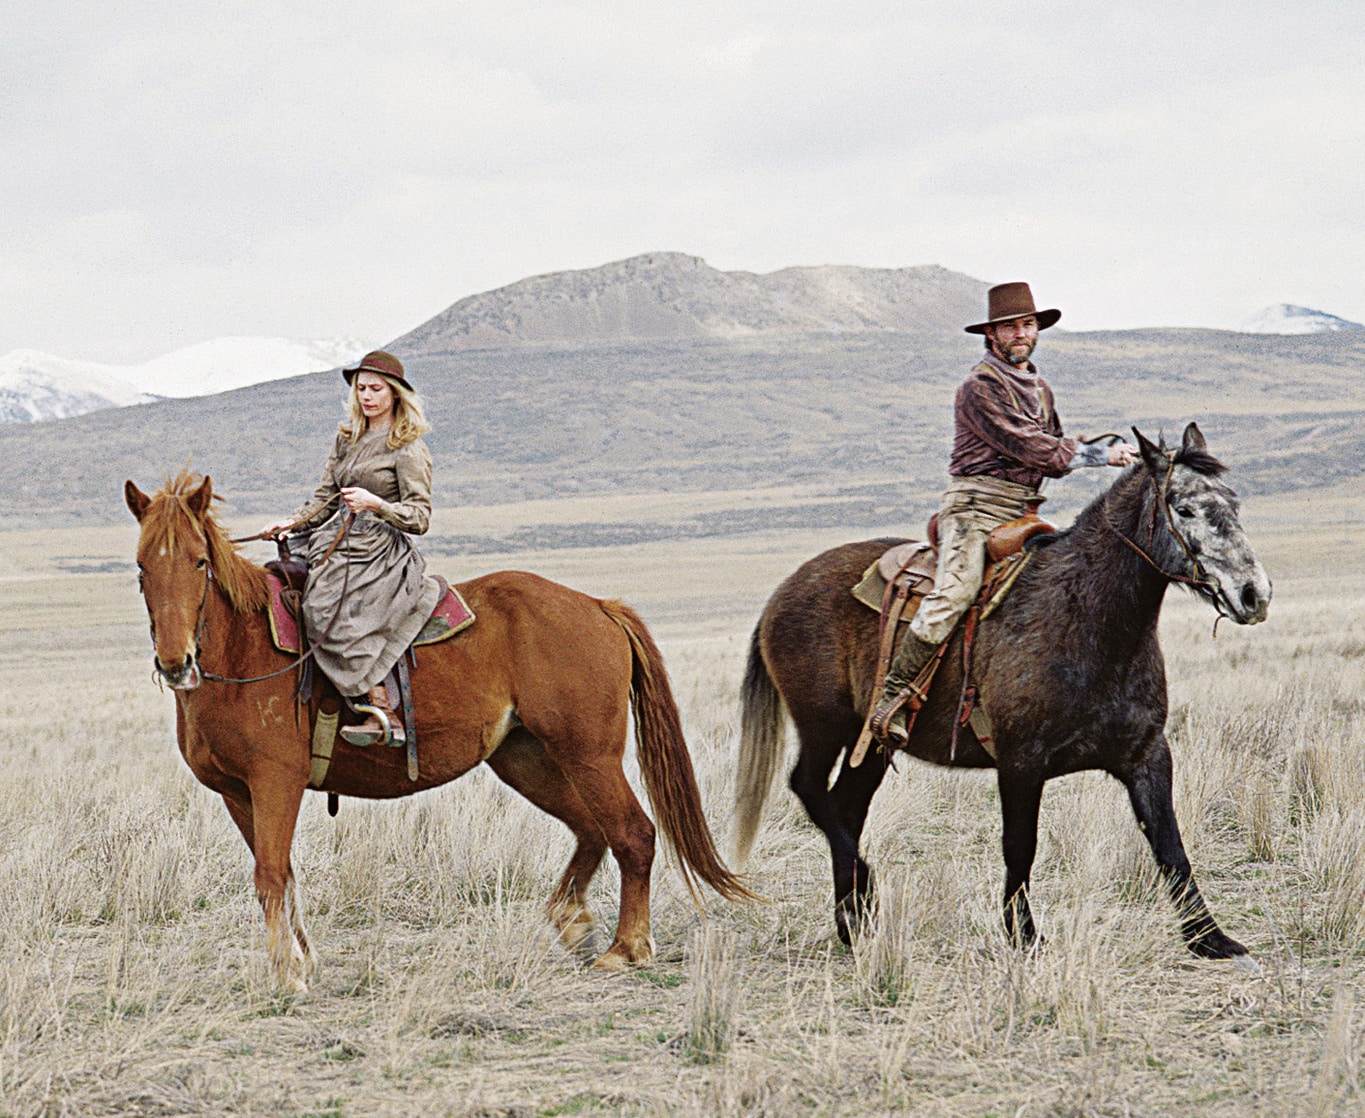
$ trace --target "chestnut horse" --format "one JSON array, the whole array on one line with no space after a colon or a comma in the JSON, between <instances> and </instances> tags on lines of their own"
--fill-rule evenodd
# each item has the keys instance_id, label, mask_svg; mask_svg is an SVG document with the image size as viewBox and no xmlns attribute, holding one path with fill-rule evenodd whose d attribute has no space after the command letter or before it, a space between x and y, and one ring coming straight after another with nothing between
<instances>
[{"instance_id":1,"label":"chestnut horse","mask_svg":"<svg viewBox=\"0 0 1365 1118\"><path fill-rule=\"evenodd\" d=\"M478 622L458 637L422 649L413 681L421 776L411 783L402 750L352 746L339 739L322 790L355 797L394 798L441 785L486 762L499 778L569 827L578 843L547 908L565 946L588 956L596 943L585 891L609 847L620 868L620 906L615 938L593 966L612 971L652 959L649 893L656 830L628 784L622 765L632 701L640 766L651 805L694 898L697 879L732 901L753 896L719 858L706 819L661 654L639 616L620 602L599 600L529 573L500 572L458 584ZM268 572L238 554L211 510L211 479L183 473L150 498L128 480L124 498L141 527L137 554L141 588L150 618L156 669L175 691L179 748L200 782L220 794L255 858L255 885L267 925L272 979L282 989L304 990L314 961L296 899L290 852L300 805L311 774L310 717L295 719L293 671L257 683L200 683L205 672L241 679L265 675L290 663L272 644L267 614Z\"/></svg>"},{"instance_id":2,"label":"chestnut horse","mask_svg":"<svg viewBox=\"0 0 1365 1118\"><path fill-rule=\"evenodd\" d=\"M1002 605L978 628L971 672L993 732L993 755L967 725L959 727L956 759L949 752L963 676L960 634L953 637L906 748L912 756L935 764L996 769L1003 821L1006 930L1018 944L1030 946L1037 937L1027 897L1043 783L1055 776L1098 768L1120 780L1176 904L1186 945L1199 956L1221 958L1246 955L1246 949L1219 929L1195 884L1172 805L1172 757L1164 732L1168 695L1156 624L1166 589L1173 580L1184 583L1237 624L1255 624L1266 617L1272 587L1238 520L1238 504L1196 425L1188 425L1180 449L1168 451L1137 434L1142 459L1081 513L1071 529L1033 541L1034 554ZM763 805L781 757L781 711L786 705L801 744L790 785L828 840L832 856L838 933L848 943L872 903L871 873L858 848L867 812L890 760L876 751L855 769L847 764L871 697L878 640L878 617L849 594L865 569L898 540L882 539L836 547L805 563L772 594L753 634L742 698L741 761L737 792L738 863L742 865L756 835Z\"/></svg>"}]
</instances>

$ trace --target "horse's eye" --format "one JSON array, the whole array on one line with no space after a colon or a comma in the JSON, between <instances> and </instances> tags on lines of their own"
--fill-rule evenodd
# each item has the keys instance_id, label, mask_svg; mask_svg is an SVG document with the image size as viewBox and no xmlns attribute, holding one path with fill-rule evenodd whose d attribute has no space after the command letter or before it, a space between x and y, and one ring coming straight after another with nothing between
<instances>
[{"instance_id":1,"label":"horse's eye","mask_svg":"<svg viewBox=\"0 0 1365 1118\"><path fill-rule=\"evenodd\" d=\"M196 565L197 569L204 569L207 565L207 561L205 558L201 558Z\"/></svg>"},{"instance_id":2,"label":"horse's eye","mask_svg":"<svg viewBox=\"0 0 1365 1118\"><path fill-rule=\"evenodd\" d=\"M1176 508L1176 512L1183 518L1189 519L1194 517L1195 513L1192 507L1188 505L1178 505Z\"/></svg>"}]
</instances>

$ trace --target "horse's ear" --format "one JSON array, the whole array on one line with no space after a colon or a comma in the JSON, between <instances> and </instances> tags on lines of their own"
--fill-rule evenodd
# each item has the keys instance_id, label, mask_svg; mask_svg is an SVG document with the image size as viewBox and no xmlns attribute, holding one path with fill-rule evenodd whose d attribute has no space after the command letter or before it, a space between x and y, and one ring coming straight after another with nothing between
<instances>
[{"instance_id":1,"label":"horse's ear","mask_svg":"<svg viewBox=\"0 0 1365 1118\"><path fill-rule=\"evenodd\" d=\"M1190 422L1183 432L1182 454L1198 453L1207 455L1207 442L1195 422Z\"/></svg>"},{"instance_id":2,"label":"horse's ear","mask_svg":"<svg viewBox=\"0 0 1365 1118\"><path fill-rule=\"evenodd\" d=\"M1132 427L1141 455L1149 470L1155 474L1164 468L1165 462L1165 456L1161 448L1145 437L1137 428Z\"/></svg>"},{"instance_id":3,"label":"horse's ear","mask_svg":"<svg viewBox=\"0 0 1365 1118\"><path fill-rule=\"evenodd\" d=\"M145 513L151 502L151 498L138 489L134 482L130 479L125 481L124 492L125 500L128 507L137 520L141 522Z\"/></svg>"},{"instance_id":4,"label":"horse's ear","mask_svg":"<svg viewBox=\"0 0 1365 1118\"><path fill-rule=\"evenodd\" d=\"M206 475L199 487L186 496L187 506L196 517L202 518L209 507L212 497L211 478Z\"/></svg>"}]
</instances>

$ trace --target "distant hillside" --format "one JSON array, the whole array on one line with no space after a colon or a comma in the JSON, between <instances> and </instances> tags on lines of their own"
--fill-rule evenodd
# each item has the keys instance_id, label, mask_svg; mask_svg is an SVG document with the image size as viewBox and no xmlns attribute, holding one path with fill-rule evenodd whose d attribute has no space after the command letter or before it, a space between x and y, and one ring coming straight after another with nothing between
<instances>
[{"instance_id":1,"label":"distant hillside","mask_svg":"<svg viewBox=\"0 0 1365 1118\"><path fill-rule=\"evenodd\" d=\"M988 284L937 266L891 269L844 266L794 267L767 274L717 271L697 256L659 251L590 269L542 275L462 300L392 344L397 352L431 354L529 345L698 339L730 339L818 332L834 333L958 327L980 313Z\"/></svg>"},{"instance_id":2,"label":"distant hillside","mask_svg":"<svg viewBox=\"0 0 1365 1118\"><path fill-rule=\"evenodd\" d=\"M412 378L429 401L438 504L495 503L559 495L815 486L848 501L858 524L916 520L941 489L951 436L953 391L980 351L979 342L955 329L909 334L887 332L560 346L429 354L402 352ZM1038 353L1069 431L1090 434L1139 424L1149 434L1177 435L1187 420L1198 419L1244 494L1294 490L1360 476L1365 458L1365 332L1284 337L1192 330L1047 335ZM251 386L231 393L108 411L50 423L0 426L0 523L118 521L126 516L119 489L127 476L152 487L192 456L196 467L211 473L232 515L283 515L315 487L342 405L344 385L332 372ZM1098 470L1055 487L1059 499L1072 500L1102 479Z\"/></svg>"}]
</instances>

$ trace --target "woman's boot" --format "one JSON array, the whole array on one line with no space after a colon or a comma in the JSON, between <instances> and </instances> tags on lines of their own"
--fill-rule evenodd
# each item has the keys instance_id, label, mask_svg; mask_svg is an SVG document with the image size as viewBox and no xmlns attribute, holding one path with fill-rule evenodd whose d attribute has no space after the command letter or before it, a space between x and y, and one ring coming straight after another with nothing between
<instances>
[{"instance_id":1,"label":"woman's boot","mask_svg":"<svg viewBox=\"0 0 1365 1118\"><path fill-rule=\"evenodd\" d=\"M395 713L389 701L387 687L382 683L369 689L364 703L352 703L353 709L367 715L366 721L354 726L343 727L340 732L344 740L356 746L367 746L379 743L394 745L406 744L406 739L401 717Z\"/></svg>"}]
</instances>

